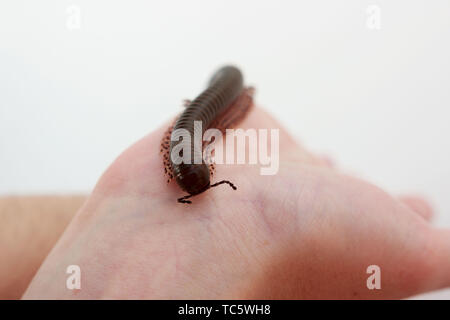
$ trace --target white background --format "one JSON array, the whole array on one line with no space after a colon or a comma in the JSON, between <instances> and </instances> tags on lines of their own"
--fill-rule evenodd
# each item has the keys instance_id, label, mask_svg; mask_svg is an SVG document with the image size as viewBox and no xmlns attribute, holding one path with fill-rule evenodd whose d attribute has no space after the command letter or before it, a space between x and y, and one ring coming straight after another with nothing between
<instances>
[{"instance_id":1,"label":"white background","mask_svg":"<svg viewBox=\"0 0 450 320\"><path fill-rule=\"evenodd\" d=\"M0 4L0 195L11 194L89 192L102 172L123 149L181 110L181 99L193 97L202 90L212 72L223 63L233 63L241 67L248 83L257 87L256 101L273 114L313 151L332 155L344 169L370 180L393 193L417 192L426 195L433 203L437 213L435 224L450 227L450 125L450 0L378 0L248 1L113 1L109 0L35 1L4 0ZM381 30L367 28L368 5L377 5L381 10ZM79 29L68 28L69 14L71 5L81 10L81 24ZM450 297L449 291L424 297Z\"/></svg>"}]
</instances>

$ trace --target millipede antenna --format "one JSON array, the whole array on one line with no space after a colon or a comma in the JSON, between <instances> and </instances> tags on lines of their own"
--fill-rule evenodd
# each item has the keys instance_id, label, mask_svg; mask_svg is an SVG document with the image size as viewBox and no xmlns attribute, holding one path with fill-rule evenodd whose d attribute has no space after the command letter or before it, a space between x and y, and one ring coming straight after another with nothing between
<instances>
[{"instance_id":1,"label":"millipede antenna","mask_svg":"<svg viewBox=\"0 0 450 320\"><path fill-rule=\"evenodd\" d=\"M222 180L210 186L208 189L218 186L222 184L228 184L233 190L237 190L237 187L231 182L227 180ZM195 195L188 194L190 195L187 195L177 199L178 202L181 203L185 203L190 204L193 202L189 200L186 199L188 199L194 196Z\"/></svg>"}]
</instances>

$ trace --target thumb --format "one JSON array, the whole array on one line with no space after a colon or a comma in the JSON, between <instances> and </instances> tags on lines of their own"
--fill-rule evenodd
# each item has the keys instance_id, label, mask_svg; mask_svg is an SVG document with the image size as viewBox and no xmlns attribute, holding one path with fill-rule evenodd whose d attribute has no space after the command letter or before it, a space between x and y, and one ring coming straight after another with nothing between
<instances>
[{"instance_id":1,"label":"thumb","mask_svg":"<svg viewBox=\"0 0 450 320\"><path fill-rule=\"evenodd\" d=\"M432 219L433 215L433 210L429 202L425 200L425 199L419 196L401 196L400 195L399 200L407 206L416 213L423 217L426 221L430 221Z\"/></svg>"}]
</instances>

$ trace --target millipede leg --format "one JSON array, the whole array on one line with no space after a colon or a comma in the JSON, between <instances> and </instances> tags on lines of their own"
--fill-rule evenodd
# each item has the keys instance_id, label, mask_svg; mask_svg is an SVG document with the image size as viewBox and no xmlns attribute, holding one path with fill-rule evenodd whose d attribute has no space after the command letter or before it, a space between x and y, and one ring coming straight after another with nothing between
<instances>
[{"instance_id":1,"label":"millipede leg","mask_svg":"<svg viewBox=\"0 0 450 320\"><path fill-rule=\"evenodd\" d=\"M211 163L209 166L210 176L213 177L214 175L215 170L215 166L214 163Z\"/></svg>"},{"instance_id":2,"label":"millipede leg","mask_svg":"<svg viewBox=\"0 0 450 320\"><path fill-rule=\"evenodd\" d=\"M162 154L163 160L164 172L167 179L167 183L171 183L169 182L173 179L172 168L171 163L169 158L170 156L170 143L171 135L175 124L176 118L172 125L171 124L165 132L162 138L160 148L160 153Z\"/></svg>"},{"instance_id":3,"label":"millipede leg","mask_svg":"<svg viewBox=\"0 0 450 320\"><path fill-rule=\"evenodd\" d=\"M188 99L184 99L182 102L184 108L185 106L185 108L189 107L189 106L192 102L192 101Z\"/></svg>"}]
</instances>

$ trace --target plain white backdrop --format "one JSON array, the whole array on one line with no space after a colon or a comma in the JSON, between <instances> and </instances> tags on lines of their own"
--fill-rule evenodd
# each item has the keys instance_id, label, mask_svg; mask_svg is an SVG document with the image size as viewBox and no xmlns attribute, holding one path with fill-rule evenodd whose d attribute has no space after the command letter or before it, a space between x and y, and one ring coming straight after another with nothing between
<instances>
[{"instance_id":1,"label":"plain white backdrop","mask_svg":"<svg viewBox=\"0 0 450 320\"><path fill-rule=\"evenodd\" d=\"M12 194L89 192L108 165L128 146L182 110L181 99L195 97L204 87L212 72L224 63L234 63L242 69L247 83L256 87L256 102L274 114L299 139L314 151L330 155L342 169L367 179L395 194L419 193L431 200L436 210L435 224L450 227L450 0L394 0L226 1L159 1L53 0L29 1L15 0L0 2L0 195ZM449 290L422 296L437 298L450 297Z\"/></svg>"}]
</instances>

